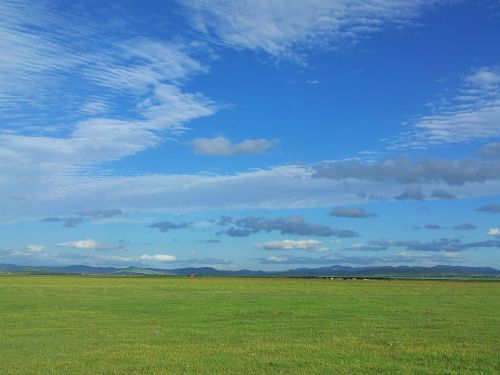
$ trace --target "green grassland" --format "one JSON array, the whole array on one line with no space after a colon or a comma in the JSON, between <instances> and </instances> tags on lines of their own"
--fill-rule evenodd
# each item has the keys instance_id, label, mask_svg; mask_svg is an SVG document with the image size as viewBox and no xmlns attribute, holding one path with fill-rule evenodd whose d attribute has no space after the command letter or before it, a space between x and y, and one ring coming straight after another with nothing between
<instances>
[{"instance_id":1,"label":"green grassland","mask_svg":"<svg viewBox=\"0 0 500 375\"><path fill-rule=\"evenodd\" d=\"M473 281L426 281L322 280L244 278L24 276L0 276L0 374L274 374L500 374L500 283Z\"/></svg>"}]
</instances>

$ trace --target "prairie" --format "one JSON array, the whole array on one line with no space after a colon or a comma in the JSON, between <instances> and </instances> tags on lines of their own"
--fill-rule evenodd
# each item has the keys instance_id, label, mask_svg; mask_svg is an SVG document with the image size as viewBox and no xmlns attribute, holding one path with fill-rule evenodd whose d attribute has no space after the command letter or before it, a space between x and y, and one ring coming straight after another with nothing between
<instances>
[{"instance_id":1,"label":"prairie","mask_svg":"<svg viewBox=\"0 0 500 375\"><path fill-rule=\"evenodd\" d=\"M265 374L271 373L302 374L500 374L500 281L320 280L265 278L127 277L51 276L0 276L0 374Z\"/></svg>"}]
</instances>

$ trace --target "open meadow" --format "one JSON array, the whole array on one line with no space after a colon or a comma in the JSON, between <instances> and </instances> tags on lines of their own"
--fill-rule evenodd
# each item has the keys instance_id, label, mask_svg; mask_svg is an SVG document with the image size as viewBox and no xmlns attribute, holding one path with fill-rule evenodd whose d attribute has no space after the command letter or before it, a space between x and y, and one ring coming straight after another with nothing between
<instances>
[{"instance_id":1,"label":"open meadow","mask_svg":"<svg viewBox=\"0 0 500 375\"><path fill-rule=\"evenodd\" d=\"M410 281L271 279L258 278L130 277L24 276L0 276L0 374L242 374L288 373L293 374L500 374L500 281Z\"/></svg>"}]
</instances>

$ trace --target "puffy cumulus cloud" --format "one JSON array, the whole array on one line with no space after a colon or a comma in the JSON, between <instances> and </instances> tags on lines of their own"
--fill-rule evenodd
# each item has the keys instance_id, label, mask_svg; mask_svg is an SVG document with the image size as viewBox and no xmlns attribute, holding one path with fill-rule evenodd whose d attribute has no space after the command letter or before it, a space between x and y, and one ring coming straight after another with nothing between
<instances>
[{"instance_id":1,"label":"puffy cumulus cloud","mask_svg":"<svg viewBox=\"0 0 500 375\"><path fill-rule=\"evenodd\" d=\"M403 192L396 196L394 198L398 200L423 200L425 199L425 195L423 193L421 188L419 187L406 187Z\"/></svg>"},{"instance_id":2,"label":"puffy cumulus cloud","mask_svg":"<svg viewBox=\"0 0 500 375\"><path fill-rule=\"evenodd\" d=\"M500 142L495 142L484 145L477 150L477 154L486 159L500 159Z\"/></svg>"},{"instance_id":3,"label":"puffy cumulus cloud","mask_svg":"<svg viewBox=\"0 0 500 375\"><path fill-rule=\"evenodd\" d=\"M476 209L477 211L489 213L496 214L500 213L500 204L487 204L489 205L484 205Z\"/></svg>"},{"instance_id":4,"label":"puffy cumulus cloud","mask_svg":"<svg viewBox=\"0 0 500 375\"><path fill-rule=\"evenodd\" d=\"M167 232L171 230L183 229L191 227L189 223L175 223L168 221L161 221L163 222L159 222L149 225L150 228L155 228L159 230L161 232Z\"/></svg>"},{"instance_id":5,"label":"puffy cumulus cloud","mask_svg":"<svg viewBox=\"0 0 500 375\"><path fill-rule=\"evenodd\" d=\"M471 242L463 242L459 239L451 239L443 238L430 241L406 240L373 240L369 241L365 244L356 244L343 250L370 251L381 251L393 248L403 248L408 251L439 252L459 252L473 249L488 248L493 248L500 249L500 241L496 240L479 241Z\"/></svg>"},{"instance_id":6,"label":"puffy cumulus cloud","mask_svg":"<svg viewBox=\"0 0 500 375\"><path fill-rule=\"evenodd\" d=\"M355 2L346 0L304 0L300 1L272 0L245 0L237 1L215 0L176 0L185 7L185 12L196 30L213 38L218 42L238 49L243 48L264 52L276 57L296 58L305 50L315 47L325 48L347 40L353 42L364 36L384 29L388 26L401 26L409 24L427 8L433 6L438 2L400 0Z\"/></svg>"},{"instance_id":7,"label":"puffy cumulus cloud","mask_svg":"<svg viewBox=\"0 0 500 375\"><path fill-rule=\"evenodd\" d=\"M330 161L319 163L313 166L316 177L336 179L336 180L351 179L376 182L395 182L404 184L421 183L438 183L443 182L449 185L461 185L472 182L481 182L500 179L500 161L484 161L473 158L454 160L436 158L414 159L407 157L390 159L374 162L366 162L359 160Z\"/></svg>"},{"instance_id":8,"label":"puffy cumulus cloud","mask_svg":"<svg viewBox=\"0 0 500 375\"><path fill-rule=\"evenodd\" d=\"M473 230L477 228L475 224L471 223L464 223L455 226L454 229L459 230Z\"/></svg>"},{"instance_id":9,"label":"puffy cumulus cloud","mask_svg":"<svg viewBox=\"0 0 500 375\"><path fill-rule=\"evenodd\" d=\"M223 234L227 235L231 237L246 237L250 236L253 232L252 230L246 229L236 228L232 227L224 231L219 232L216 234Z\"/></svg>"},{"instance_id":10,"label":"puffy cumulus cloud","mask_svg":"<svg viewBox=\"0 0 500 375\"><path fill-rule=\"evenodd\" d=\"M361 218L376 217L377 215L375 214L366 212L364 208L341 207L334 207L330 212L331 217L332 216L340 217L353 218Z\"/></svg>"},{"instance_id":11,"label":"puffy cumulus cloud","mask_svg":"<svg viewBox=\"0 0 500 375\"><path fill-rule=\"evenodd\" d=\"M122 248L123 247L118 247L107 243L101 242L91 239L83 239L85 240L80 240L58 243L56 246L64 248L67 248L83 250L110 250Z\"/></svg>"},{"instance_id":12,"label":"puffy cumulus cloud","mask_svg":"<svg viewBox=\"0 0 500 375\"><path fill-rule=\"evenodd\" d=\"M145 261L164 262L172 262L176 260L176 258L174 255L166 254L156 254L152 255L144 254L139 257L139 259Z\"/></svg>"},{"instance_id":13,"label":"puffy cumulus cloud","mask_svg":"<svg viewBox=\"0 0 500 375\"><path fill-rule=\"evenodd\" d=\"M490 228L487 233L490 236L496 237L500 238L500 228Z\"/></svg>"},{"instance_id":14,"label":"puffy cumulus cloud","mask_svg":"<svg viewBox=\"0 0 500 375\"><path fill-rule=\"evenodd\" d=\"M254 248L265 250L303 250L313 252L325 252L329 250L329 249L325 247L321 241L312 239L293 240L290 239L269 241L262 243L257 243Z\"/></svg>"},{"instance_id":15,"label":"puffy cumulus cloud","mask_svg":"<svg viewBox=\"0 0 500 375\"><path fill-rule=\"evenodd\" d=\"M456 196L453 194L445 190L441 189L435 189L432 193L431 197L433 198L444 199L456 199Z\"/></svg>"},{"instance_id":16,"label":"puffy cumulus cloud","mask_svg":"<svg viewBox=\"0 0 500 375\"><path fill-rule=\"evenodd\" d=\"M238 219L233 219L232 223L237 226L232 228L222 233L239 237L246 237L253 233L278 231L283 235L293 235L314 236L327 237L334 236L343 238L356 237L357 233L351 230L344 230L334 229L328 226L321 224L314 224L306 222L301 216L290 216L283 218L269 218L249 217Z\"/></svg>"},{"instance_id":17,"label":"puffy cumulus cloud","mask_svg":"<svg viewBox=\"0 0 500 375\"><path fill-rule=\"evenodd\" d=\"M213 138L197 138L192 141L192 145L196 154L210 156L226 156L245 155L260 154L272 148L273 142L265 139L252 140L248 139L236 144L231 143L227 138L220 136Z\"/></svg>"}]
</instances>

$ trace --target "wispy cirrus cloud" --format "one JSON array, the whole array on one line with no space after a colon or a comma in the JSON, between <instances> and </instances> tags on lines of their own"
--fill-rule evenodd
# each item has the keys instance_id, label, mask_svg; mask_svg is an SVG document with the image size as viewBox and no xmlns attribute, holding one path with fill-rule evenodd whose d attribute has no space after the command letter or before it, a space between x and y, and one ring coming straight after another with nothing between
<instances>
[{"instance_id":1,"label":"wispy cirrus cloud","mask_svg":"<svg viewBox=\"0 0 500 375\"><path fill-rule=\"evenodd\" d=\"M78 122L67 137L32 136L13 134L0 134L0 157L9 162L1 169L9 173L8 165L15 165L22 166L31 174L36 173L51 174L59 172L70 172L82 167L103 162L117 160L126 156L132 155L159 144L163 139L158 132L170 130L172 135L182 130L185 122L215 113L215 106L211 101L199 94L190 94L184 93L176 86L164 84L158 84L154 89L142 113L143 118L139 120L120 120L109 118L93 118Z\"/></svg>"},{"instance_id":2,"label":"wispy cirrus cloud","mask_svg":"<svg viewBox=\"0 0 500 375\"><path fill-rule=\"evenodd\" d=\"M357 191L368 189L376 199L391 199L402 190L401 184L421 184L426 195L439 184L455 185L450 193L457 196L486 195L499 190L495 183L500 177L500 164L494 159L393 159L374 163L334 161L310 165L288 165L224 174L193 173L185 174L140 173L123 175L105 170L103 166L158 146L186 130L191 121L215 114L220 108L219 103L201 93L186 88L188 82L198 75L208 73L210 57L193 44L182 40L156 40L127 29L127 20L100 22L84 12L67 13L61 8L56 12L52 3L5 0L0 5L0 43L3 53L0 59L0 75L7 84L0 86L1 110L24 115L22 122L5 113L5 126L0 134L0 216L5 219L50 217L67 226L77 226L78 217L71 216L90 207L118 207L135 210L200 210L214 208L252 208L327 207L360 202ZM427 5L422 1L414 2L393 0L359 3L344 1L331 2L319 0L292 4L288 2L242 2L231 4L212 2L193 2L187 6L189 15L214 14L213 20L220 18L219 30L208 31L226 44L259 50L282 57L318 44L329 47L342 40L355 39L383 29L387 26L411 23ZM232 143L222 154L260 152L269 145L255 138L249 142ZM475 72L470 84L495 86L494 71ZM236 228L230 233L244 235L253 229ZM467 185L460 191L454 187L476 183L473 195ZM251 35L255 36L254 43L247 43ZM335 232L344 236L350 232ZM246 18L237 15L256 15Z\"/></svg>"},{"instance_id":3,"label":"wispy cirrus cloud","mask_svg":"<svg viewBox=\"0 0 500 375\"><path fill-rule=\"evenodd\" d=\"M426 9L435 6L438 2L395 0L354 2L345 0L308 0L292 2L283 0L247 0L237 1L215 0L197 0L193 1L177 0L185 9L186 14L197 31L209 36L216 42L235 48L262 51L276 57L300 60L300 54L313 47L328 48L355 41L386 28L411 24Z\"/></svg>"},{"instance_id":4,"label":"wispy cirrus cloud","mask_svg":"<svg viewBox=\"0 0 500 375\"><path fill-rule=\"evenodd\" d=\"M14 1L6 0L0 4L0 47L2 54L0 61L0 80L2 84L0 88L0 101L3 114L8 117L21 108L31 107L39 105L39 96L48 97L53 87L57 86L56 82L60 76L61 72L74 68L83 62L81 55L72 50L72 45L63 46L61 42L64 37L64 32L54 26L58 19L43 2ZM36 14L36 17L27 17L28 14ZM47 78L52 77L52 82Z\"/></svg>"},{"instance_id":5,"label":"wispy cirrus cloud","mask_svg":"<svg viewBox=\"0 0 500 375\"><path fill-rule=\"evenodd\" d=\"M56 12L50 2L7 1L0 3L0 45L2 52L0 63L0 80L4 82L0 88L0 111L4 116L4 126L0 134L0 170L13 188L30 184L36 185L41 177L46 181L61 174L79 174L102 163L118 160L156 146L186 130L186 124L194 119L212 115L218 110L219 105L199 92L187 92L181 87L191 76L208 72L208 67L193 56L200 51L187 42L148 39L129 33L117 33L115 27L127 29L122 20L115 25L112 18L106 23L101 24L85 13L75 12L66 13L61 8ZM26 17L29 13L37 16Z\"/></svg>"},{"instance_id":6,"label":"wispy cirrus cloud","mask_svg":"<svg viewBox=\"0 0 500 375\"><path fill-rule=\"evenodd\" d=\"M72 5L62 8L51 2L33 2L21 0L4 0L0 6L0 45L2 52L0 63L0 78L3 83L0 92L1 109L6 116L26 114L26 118L34 121L34 113L43 120L48 114L52 120L73 119L75 114L86 115L107 112L118 99L132 103L137 101L134 95L147 93L150 88L161 82L167 82L179 86L189 75L207 72L209 67L189 55L194 49L188 44L160 41L145 38L130 31L128 22L115 16L118 5L102 4L92 10L106 14L106 22L99 22L94 13L83 12L81 7L76 12ZM44 124L36 121L47 129L50 124Z\"/></svg>"},{"instance_id":7,"label":"wispy cirrus cloud","mask_svg":"<svg viewBox=\"0 0 500 375\"><path fill-rule=\"evenodd\" d=\"M495 139L500 137L500 66L488 66L475 69L470 74L463 78L461 85L456 90L454 94L448 94L439 101L431 106L432 114L423 115L405 124L406 130L389 142L389 149L411 148L418 149L423 149L434 146L481 140ZM481 156L491 157L499 153L494 143L489 146L478 151Z\"/></svg>"}]
</instances>

